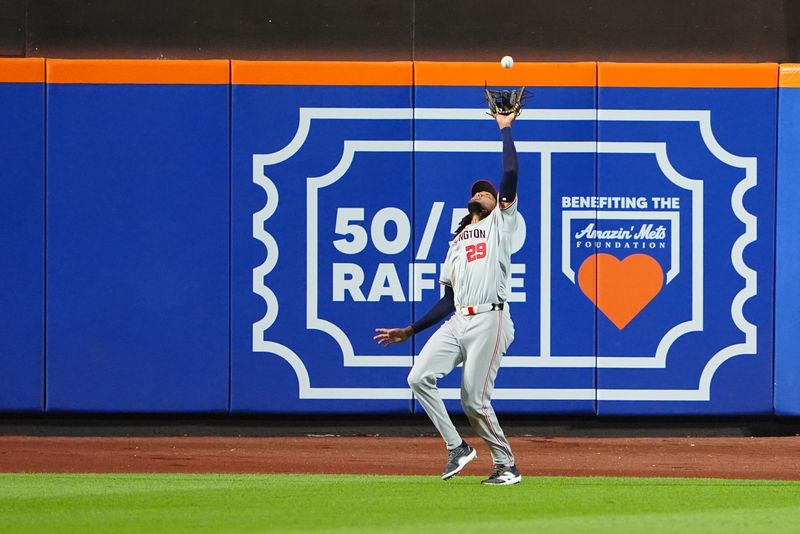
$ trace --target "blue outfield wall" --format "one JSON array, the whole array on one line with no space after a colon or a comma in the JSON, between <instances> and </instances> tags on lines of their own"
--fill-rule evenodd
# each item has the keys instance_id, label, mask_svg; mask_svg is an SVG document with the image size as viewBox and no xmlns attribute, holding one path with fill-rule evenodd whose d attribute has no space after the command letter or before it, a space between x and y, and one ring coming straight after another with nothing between
<instances>
[{"instance_id":1,"label":"blue outfield wall","mask_svg":"<svg viewBox=\"0 0 800 534\"><path fill-rule=\"evenodd\" d=\"M629 242L640 247L623 252L598 250L598 256L606 256L598 278L599 287L613 289L598 309L611 308L598 316L598 378L599 415L678 414L764 414L772 412L773 249L777 83L777 65L742 65L728 75L763 81L758 88L666 88L608 87L617 65L600 63L598 191L601 196L638 196L645 200L634 209L604 209L599 229L631 228L633 232L642 232L647 224L664 230ZM627 306L645 300L645 307L625 325L615 324L609 317L620 316L619 297L625 294ZM692 75L695 67L685 66L686 75ZM620 285L620 276L629 279Z\"/></svg>"},{"instance_id":2,"label":"blue outfield wall","mask_svg":"<svg viewBox=\"0 0 800 534\"><path fill-rule=\"evenodd\" d=\"M510 307L516 334L497 380L494 405L500 413L562 413L612 415L800 415L796 298L800 249L793 233L793 208L797 203L798 84L778 88L778 65L518 64L506 71L493 64L444 63L150 62L48 60L48 84L0 82L1 139L4 234L0 271L9 282L0 293L0 313L9 327L0 338L0 411L45 409L52 412L420 413L405 378L432 329L407 342L382 349L372 339L376 327L405 326L426 312L442 293L436 281L453 228L464 212L470 184L477 178L500 179L501 161L498 128L484 110L482 87L529 87L528 106L513 128L520 159L519 209L523 223L514 237ZM439 383L449 409L459 411L460 368Z\"/></svg>"},{"instance_id":3,"label":"blue outfield wall","mask_svg":"<svg viewBox=\"0 0 800 534\"><path fill-rule=\"evenodd\" d=\"M44 327L44 60L15 60L14 65L27 71L21 79L38 81L6 82L0 72L0 210L0 325L0 411L39 411L43 410ZM10 67L6 61L0 64L0 71Z\"/></svg>"},{"instance_id":4,"label":"blue outfield wall","mask_svg":"<svg viewBox=\"0 0 800 534\"><path fill-rule=\"evenodd\" d=\"M232 129L232 332L231 411L236 412L410 412L411 395L405 380L412 362L409 343L383 350L372 341L375 326L410 324L412 309L407 299L408 267L412 260L411 236L412 184L411 63L389 64L387 75L391 84L380 86L335 86L238 83L252 75L268 80L280 76L280 66L268 63L233 62Z\"/></svg>"},{"instance_id":5,"label":"blue outfield wall","mask_svg":"<svg viewBox=\"0 0 800 534\"><path fill-rule=\"evenodd\" d=\"M104 77L105 63L71 74L82 65L67 61L49 61L48 66L47 165L47 410L107 412L226 412L228 408L228 326L229 106L228 61L215 62L217 83L145 83L135 78L128 84L126 75L110 83L87 83ZM128 72L137 74L135 62Z\"/></svg>"},{"instance_id":6,"label":"blue outfield wall","mask_svg":"<svg viewBox=\"0 0 800 534\"><path fill-rule=\"evenodd\" d=\"M800 106L800 65L786 65L781 67L781 86L779 90L778 156L775 291L775 385L774 408L777 415L800 416L800 314L796 305L800 297L800 240L797 235L796 213L800 202Z\"/></svg>"}]
</instances>

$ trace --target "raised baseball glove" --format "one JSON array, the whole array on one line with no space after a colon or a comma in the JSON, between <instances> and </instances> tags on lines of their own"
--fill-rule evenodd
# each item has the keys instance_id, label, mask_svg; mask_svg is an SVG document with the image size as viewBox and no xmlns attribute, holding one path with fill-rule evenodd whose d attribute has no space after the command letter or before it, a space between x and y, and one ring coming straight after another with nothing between
<instances>
[{"instance_id":1,"label":"raised baseball glove","mask_svg":"<svg viewBox=\"0 0 800 534\"><path fill-rule=\"evenodd\" d=\"M491 115L499 114L503 115L518 114L522 109L525 103L525 86L514 90L493 90L485 87L485 95L489 109Z\"/></svg>"}]
</instances>

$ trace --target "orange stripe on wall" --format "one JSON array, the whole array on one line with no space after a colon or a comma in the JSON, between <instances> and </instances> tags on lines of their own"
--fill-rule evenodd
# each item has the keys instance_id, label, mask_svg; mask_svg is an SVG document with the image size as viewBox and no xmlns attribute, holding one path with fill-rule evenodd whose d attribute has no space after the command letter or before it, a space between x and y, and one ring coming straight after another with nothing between
<instances>
[{"instance_id":1,"label":"orange stripe on wall","mask_svg":"<svg viewBox=\"0 0 800 534\"><path fill-rule=\"evenodd\" d=\"M688 88L772 88L777 87L778 75L778 65L774 63L744 64L702 64L644 63L598 63L598 87L665 87Z\"/></svg>"},{"instance_id":2,"label":"orange stripe on wall","mask_svg":"<svg viewBox=\"0 0 800 534\"><path fill-rule=\"evenodd\" d=\"M591 87L596 85L596 62L564 63L516 63L509 69L502 68L498 62L477 62L473 63L455 62L415 62L415 81L416 85L451 86L482 86L485 82L490 86L579 86Z\"/></svg>"},{"instance_id":3,"label":"orange stripe on wall","mask_svg":"<svg viewBox=\"0 0 800 534\"><path fill-rule=\"evenodd\" d=\"M800 64L782 64L780 67L780 79L779 83L780 87L796 88L800 88Z\"/></svg>"},{"instance_id":4,"label":"orange stripe on wall","mask_svg":"<svg viewBox=\"0 0 800 534\"><path fill-rule=\"evenodd\" d=\"M412 62L325 62L231 61L232 81L229 72L228 60L53 60L46 61L47 81L53 83L227 84L300 85L412 85ZM751 64L669 64L647 63L517 63L510 69L504 69L497 63L415 62L414 77L417 85L479 86L485 82L492 86L592 86L596 84L605 87L652 87L769 88L776 87L778 80L778 65L773 63ZM0 58L0 82L44 82L45 62L44 58ZM785 87L800 87L800 64L785 64L780 66L780 86Z\"/></svg>"},{"instance_id":5,"label":"orange stripe on wall","mask_svg":"<svg viewBox=\"0 0 800 534\"><path fill-rule=\"evenodd\" d=\"M45 78L45 62L44 58L9 58L7 59L0 59L0 82L13 83L30 83L43 82Z\"/></svg>"},{"instance_id":6,"label":"orange stripe on wall","mask_svg":"<svg viewBox=\"0 0 800 534\"><path fill-rule=\"evenodd\" d=\"M376 86L409 85L413 83L411 62L344 62L300 61L292 62L270 61L232 61L232 83L243 85L335 85Z\"/></svg>"},{"instance_id":7,"label":"orange stripe on wall","mask_svg":"<svg viewBox=\"0 0 800 534\"><path fill-rule=\"evenodd\" d=\"M229 84L229 60L64 60L47 60L47 83L135 84Z\"/></svg>"}]
</instances>

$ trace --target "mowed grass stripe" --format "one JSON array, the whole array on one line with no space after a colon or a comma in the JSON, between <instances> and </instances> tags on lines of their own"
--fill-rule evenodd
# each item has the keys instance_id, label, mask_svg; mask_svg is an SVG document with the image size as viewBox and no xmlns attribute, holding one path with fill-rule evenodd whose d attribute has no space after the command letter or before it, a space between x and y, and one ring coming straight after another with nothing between
<instances>
[{"instance_id":1,"label":"mowed grass stripe","mask_svg":"<svg viewBox=\"0 0 800 534\"><path fill-rule=\"evenodd\" d=\"M499 529L519 532L546 529L588 532L705 532L800 531L800 482L699 479L525 477L521 485L506 487L484 487L479 484L480 477L457 477L445 483L436 477L327 475L220 475L0 474L0 532L11 532L133 532L421 532L454 533L489 532Z\"/></svg>"}]
</instances>

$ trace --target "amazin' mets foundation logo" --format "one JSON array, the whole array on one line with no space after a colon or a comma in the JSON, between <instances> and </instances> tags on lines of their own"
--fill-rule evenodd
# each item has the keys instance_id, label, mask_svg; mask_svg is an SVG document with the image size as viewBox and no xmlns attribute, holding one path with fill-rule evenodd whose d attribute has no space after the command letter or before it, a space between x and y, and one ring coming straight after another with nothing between
<instances>
[{"instance_id":1,"label":"amazin' mets foundation logo","mask_svg":"<svg viewBox=\"0 0 800 534\"><path fill-rule=\"evenodd\" d=\"M662 290L678 274L680 262L680 219L681 199L677 197L563 196L561 200L563 229L562 234L563 272L597 308L620 330L625 329L659 294Z\"/></svg>"}]
</instances>

